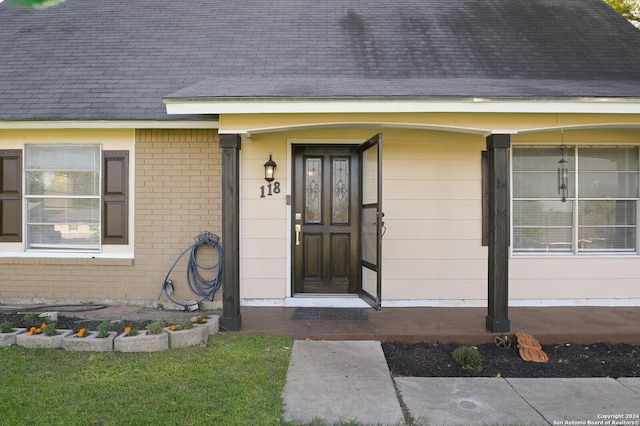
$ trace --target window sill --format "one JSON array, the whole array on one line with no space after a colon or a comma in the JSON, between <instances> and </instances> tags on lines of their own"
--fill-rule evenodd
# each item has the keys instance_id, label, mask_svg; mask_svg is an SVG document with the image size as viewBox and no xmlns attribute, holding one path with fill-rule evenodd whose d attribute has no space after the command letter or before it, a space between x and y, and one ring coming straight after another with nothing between
<instances>
[{"instance_id":1,"label":"window sill","mask_svg":"<svg viewBox=\"0 0 640 426\"><path fill-rule=\"evenodd\" d=\"M69 253L6 253L0 253L0 265L14 264L21 265L88 265L111 266L132 266L134 259L132 254L111 254Z\"/></svg>"},{"instance_id":2,"label":"window sill","mask_svg":"<svg viewBox=\"0 0 640 426\"><path fill-rule=\"evenodd\" d=\"M595 259L635 259L640 258L640 254L636 253L582 253L578 254L570 253L512 253L510 257L513 259Z\"/></svg>"}]
</instances>

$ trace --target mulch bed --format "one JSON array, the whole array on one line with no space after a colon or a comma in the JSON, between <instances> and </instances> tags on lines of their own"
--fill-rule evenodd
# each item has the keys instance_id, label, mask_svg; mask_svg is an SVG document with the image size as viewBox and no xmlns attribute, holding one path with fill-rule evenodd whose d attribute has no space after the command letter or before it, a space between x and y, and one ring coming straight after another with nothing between
<instances>
[{"instance_id":1,"label":"mulch bed","mask_svg":"<svg viewBox=\"0 0 640 426\"><path fill-rule=\"evenodd\" d=\"M640 345L598 343L586 345L564 344L541 346L550 359L545 363L528 362L522 359L515 345L510 348L502 349L492 343L476 346L484 361L484 367L480 370L464 369L452 359L452 352L461 345L443 344L425 344L383 343L382 347L390 370L394 376L421 377L490 377L531 378L626 377L640 377Z\"/></svg>"},{"instance_id":2,"label":"mulch bed","mask_svg":"<svg viewBox=\"0 0 640 426\"><path fill-rule=\"evenodd\" d=\"M63 316L59 314L56 323L57 329L71 329L76 333L82 328L89 330L97 330L98 325L104 321L100 320L89 320L80 318ZM0 314L0 323L5 322L11 322L14 328L28 328L32 326L38 326L43 322L43 318L33 319L29 320L24 314ZM123 333L126 327L136 328L143 331L151 321L123 321L117 320L111 321L111 331L115 331L119 333Z\"/></svg>"}]
</instances>

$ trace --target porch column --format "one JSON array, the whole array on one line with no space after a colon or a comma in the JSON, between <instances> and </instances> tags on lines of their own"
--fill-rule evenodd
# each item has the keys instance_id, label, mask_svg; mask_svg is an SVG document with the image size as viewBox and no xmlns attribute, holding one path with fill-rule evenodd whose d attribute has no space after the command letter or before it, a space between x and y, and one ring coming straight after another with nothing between
<instances>
[{"instance_id":1,"label":"porch column","mask_svg":"<svg viewBox=\"0 0 640 426\"><path fill-rule=\"evenodd\" d=\"M488 239L488 313L486 317L486 328L490 331L496 333L505 333L510 331L510 322L508 318L508 260L509 238L509 162L510 134L492 134L485 139L488 153L489 185L489 207L488 216L489 220Z\"/></svg>"},{"instance_id":2,"label":"porch column","mask_svg":"<svg viewBox=\"0 0 640 426\"><path fill-rule=\"evenodd\" d=\"M239 152L241 148L241 136L236 134L220 135L220 146L222 154L222 227L223 263L222 277L223 281L223 313L220 326L228 331L238 331L241 327L240 300L239 275L239 229L240 225L239 210L240 201L239 184Z\"/></svg>"}]
</instances>

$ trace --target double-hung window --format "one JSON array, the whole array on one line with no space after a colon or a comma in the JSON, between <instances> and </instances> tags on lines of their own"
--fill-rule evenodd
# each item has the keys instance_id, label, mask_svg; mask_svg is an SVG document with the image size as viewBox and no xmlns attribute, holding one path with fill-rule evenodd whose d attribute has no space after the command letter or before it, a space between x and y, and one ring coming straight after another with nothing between
<instances>
[{"instance_id":1,"label":"double-hung window","mask_svg":"<svg viewBox=\"0 0 640 426\"><path fill-rule=\"evenodd\" d=\"M512 218L513 254L540 253L580 254L595 253L615 253L624 254L637 253L637 217L639 166L639 147L617 146L516 147L512 148L512 189L513 193Z\"/></svg>"},{"instance_id":2,"label":"double-hung window","mask_svg":"<svg viewBox=\"0 0 640 426\"><path fill-rule=\"evenodd\" d=\"M100 181L101 171L100 162L101 154L99 145L26 145L24 154L26 233L26 250L65 250L96 251L100 250Z\"/></svg>"},{"instance_id":3,"label":"double-hung window","mask_svg":"<svg viewBox=\"0 0 640 426\"><path fill-rule=\"evenodd\" d=\"M103 150L100 144L50 144L25 144L22 149L0 150L0 244L7 243L14 251L37 252L79 252L94 253L103 252L105 245L129 245L129 220L128 185L129 175L128 150Z\"/></svg>"}]
</instances>

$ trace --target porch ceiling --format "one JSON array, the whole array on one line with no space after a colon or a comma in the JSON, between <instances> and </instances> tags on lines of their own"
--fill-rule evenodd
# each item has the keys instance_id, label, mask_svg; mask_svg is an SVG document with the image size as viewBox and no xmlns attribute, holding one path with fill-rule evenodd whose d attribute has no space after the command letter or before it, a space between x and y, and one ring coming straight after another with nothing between
<instances>
[{"instance_id":1,"label":"porch ceiling","mask_svg":"<svg viewBox=\"0 0 640 426\"><path fill-rule=\"evenodd\" d=\"M233 114L220 116L219 134L239 134L246 138L259 134L307 130L340 129L391 129L428 130L481 135L486 136L490 134L522 134L571 130L615 129L619 130L640 129L640 114L631 115L627 114L504 114L437 113L428 114L412 113L408 114Z\"/></svg>"}]
</instances>

